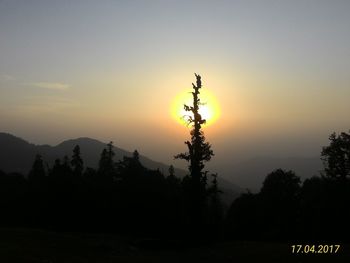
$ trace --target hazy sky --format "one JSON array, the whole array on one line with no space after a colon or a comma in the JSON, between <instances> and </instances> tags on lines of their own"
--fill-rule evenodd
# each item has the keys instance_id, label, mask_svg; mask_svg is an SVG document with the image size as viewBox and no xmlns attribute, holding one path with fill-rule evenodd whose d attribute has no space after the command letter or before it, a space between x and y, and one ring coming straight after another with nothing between
<instances>
[{"instance_id":1,"label":"hazy sky","mask_svg":"<svg viewBox=\"0 0 350 263\"><path fill-rule=\"evenodd\" d=\"M294 1L202 1L34 1L0 0L0 131L8 132L38 144L56 144L65 139L86 136L106 141L113 140L115 145L130 150L137 148L141 153L159 161L172 162L172 156L185 148L183 141L188 138L189 129L179 124L170 116L170 105L176 95L191 87L196 72L202 75L204 87L217 97L222 112L218 121L204 130L216 153L213 165L260 155L291 156L297 155L316 156L332 131L347 131L350 127L350 1L310 1L306 0Z\"/></svg>"}]
</instances>

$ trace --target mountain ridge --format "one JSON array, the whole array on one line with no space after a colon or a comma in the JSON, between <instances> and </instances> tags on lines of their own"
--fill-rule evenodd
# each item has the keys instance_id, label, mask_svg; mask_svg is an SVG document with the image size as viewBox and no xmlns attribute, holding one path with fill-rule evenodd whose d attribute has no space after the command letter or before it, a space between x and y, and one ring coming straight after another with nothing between
<instances>
[{"instance_id":1,"label":"mountain ridge","mask_svg":"<svg viewBox=\"0 0 350 263\"><path fill-rule=\"evenodd\" d=\"M74 139L68 139L54 146L48 145L38 145L30 143L23 139L8 133L4 133L0 132L0 169L8 173L15 172L27 175L32 166L35 156L38 154L42 155L44 161L51 167L57 158L61 159L66 155L70 157L75 146L79 144L81 151L81 156L84 162L85 167L97 168L101 152L105 148L107 144L95 139L87 137L81 137ZM229 203L235 199L243 190L237 185L219 176L219 184L223 191L223 199ZM159 169L166 177L168 174L168 170L169 166L161 162L155 161L141 154L140 155L140 162L146 167L154 170ZM132 156L132 152L115 146L112 147L115 153L115 161L122 160L124 156ZM175 175L179 177L184 177L187 173L187 171L175 167Z\"/></svg>"},{"instance_id":2,"label":"mountain ridge","mask_svg":"<svg viewBox=\"0 0 350 263\"><path fill-rule=\"evenodd\" d=\"M97 167L100 154L107 144L98 140L88 137L79 137L75 139L69 139L61 142L54 146L46 144L34 144L12 134L0 132L0 168L7 172L17 172L27 174L32 166L26 162L16 167L13 167L12 162L8 162L3 159L9 159L12 157L18 157L18 154L23 153L23 151L15 151L20 147L26 148L24 150L32 151L30 154L30 164L32 164L36 154L41 154L47 163L52 165L55 159L64 157L64 155L71 156L73 149L76 145L79 145L81 149L81 153L85 166L95 168ZM143 165L150 169L164 169L167 165L160 162L154 161L140 153L140 160ZM113 149L115 152L115 157L116 161L121 160L125 156L132 156L132 152L123 149L113 145ZM179 175L184 175L185 171L181 169L175 168ZM5 158L5 150L7 158ZM25 153L29 153L25 151Z\"/></svg>"}]
</instances>

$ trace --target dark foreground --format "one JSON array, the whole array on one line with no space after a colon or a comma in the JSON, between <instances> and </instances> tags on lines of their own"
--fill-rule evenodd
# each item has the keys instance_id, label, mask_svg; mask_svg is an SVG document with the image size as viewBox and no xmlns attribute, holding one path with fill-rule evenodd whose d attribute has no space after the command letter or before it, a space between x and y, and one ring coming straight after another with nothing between
<instances>
[{"instance_id":1,"label":"dark foreground","mask_svg":"<svg viewBox=\"0 0 350 263\"><path fill-rule=\"evenodd\" d=\"M208 245L192 246L173 241L162 241L153 239L145 239L131 238L112 235L99 234L56 233L42 230L22 229L0 229L0 262L7 263L17 262L30 263L87 263L94 262L98 263L113 262L152 262L152 263L163 262L244 262L350 262L350 246L342 244L341 250L336 254L298 255L292 254L290 244L269 243L255 242L224 242Z\"/></svg>"}]
</instances>

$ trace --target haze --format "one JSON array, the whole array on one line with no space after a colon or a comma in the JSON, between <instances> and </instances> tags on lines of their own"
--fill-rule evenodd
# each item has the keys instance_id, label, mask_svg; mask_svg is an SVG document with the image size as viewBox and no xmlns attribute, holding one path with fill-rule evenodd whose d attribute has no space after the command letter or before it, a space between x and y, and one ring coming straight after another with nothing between
<instances>
[{"instance_id":1,"label":"haze","mask_svg":"<svg viewBox=\"0 0 350 263\"><path fill-rule=\"evenodd\" d=\"M178 94L191 87L195 72L202 76L203 84L217 98L221 108L220 119L204 130L207 139L211 144L216 155L209 165L212 170L229 170L230 164L258 156L288 157L293 156L318 156L330 133L349 130L350 66L350 1L298 1L0 1L0 131L8 132L37 144L56 144L66 139L86 136L108 142L112 140L116 146L129 150L138 149L142 154L159 161L185 167L183 162L173 160L173 155L185 150L184 142L189 136L189 129L176 122L171 115L171 103Z\"/></svg>"}]
</instances>

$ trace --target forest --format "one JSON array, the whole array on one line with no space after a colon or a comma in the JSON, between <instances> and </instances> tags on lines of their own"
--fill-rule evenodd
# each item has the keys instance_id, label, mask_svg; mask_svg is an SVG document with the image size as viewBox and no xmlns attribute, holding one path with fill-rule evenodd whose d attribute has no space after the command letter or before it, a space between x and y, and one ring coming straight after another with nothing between
<instances>
[{"instance_id":1,"label":"forest","mask_svg":"<svg viewBox=\"0 0 350 263\"><path fill-rule=\"evenodd\" d=\"M125 235L151 237L172 240L196 240L202 242L228 240L281 241L285 242L300 241L349 241L350 231L349 223L350 181L350 133L330 134L329 145L323 147L320 157L324 164L324 169L320 174L303 181L292 171L277 169L267 175L259 192L254 194L248 190L240 196L226 209L220 197L222 193L217 180L218 174L211 174L205 170L205 162L209 161L214 154L210 144L206 142L201 126L205 121L197 111L201 104L199 96L201 87L201 77L196 75L196 84L193 84L193 106L184 105L185 110L193 114L187 119L192 128L190 140L185 141L188 151L174 156L188 162L188 175L182 178L175 174L174 167L170 166L167 174L144 167L139 159L139 154L136 149L132 156L115 162L112 142L108 143L100 155L98 169L85 167L79 145L74 146L71 156L63 156L50 167L39 154L35 157L29 174L7 173L0 171L0 204L1 212L0 227L15 227L36 228L67 232L113 233Z\"/></svg>"},{"instance_id":2,"label":"forest","mask_svg":"<svg viewBox=\"0 0 350 263\"><path fill-rule=\"evenodd\" d=\"M348 241L350 232L349 222L350 216L348 205L350 201L350 134L344 132L339 135L334 134L330 135L330 145L323 147L321 156L326 167L321 175L313 177L302 182L294 172L277 169L266 176L259 194L244 193L231 204L228 211L224 211L220 199L220 191L215 183L215 176L206 185L200 221L192 222L191 192L193 187L188 183L189 177L179 178L174 174L174 169L170 165L168 174L163 174L158 170L147 169L140 163L137 150L132 157L124 157L123 161L113 162L112 142L108 144L101 154L98 169L85 168L78 145L73 149L71 157L64 156L62 160L58 159L52 167L46 167L41 155L36 156L30 173L26 175L0 172L0 206L2 211L0 221L2 227L27 227L51 229L58 231L108 232L178 239L192 237L212 239L265 240L287 241L296 240L319 240Z\"/></svg>"}]
</instances>

